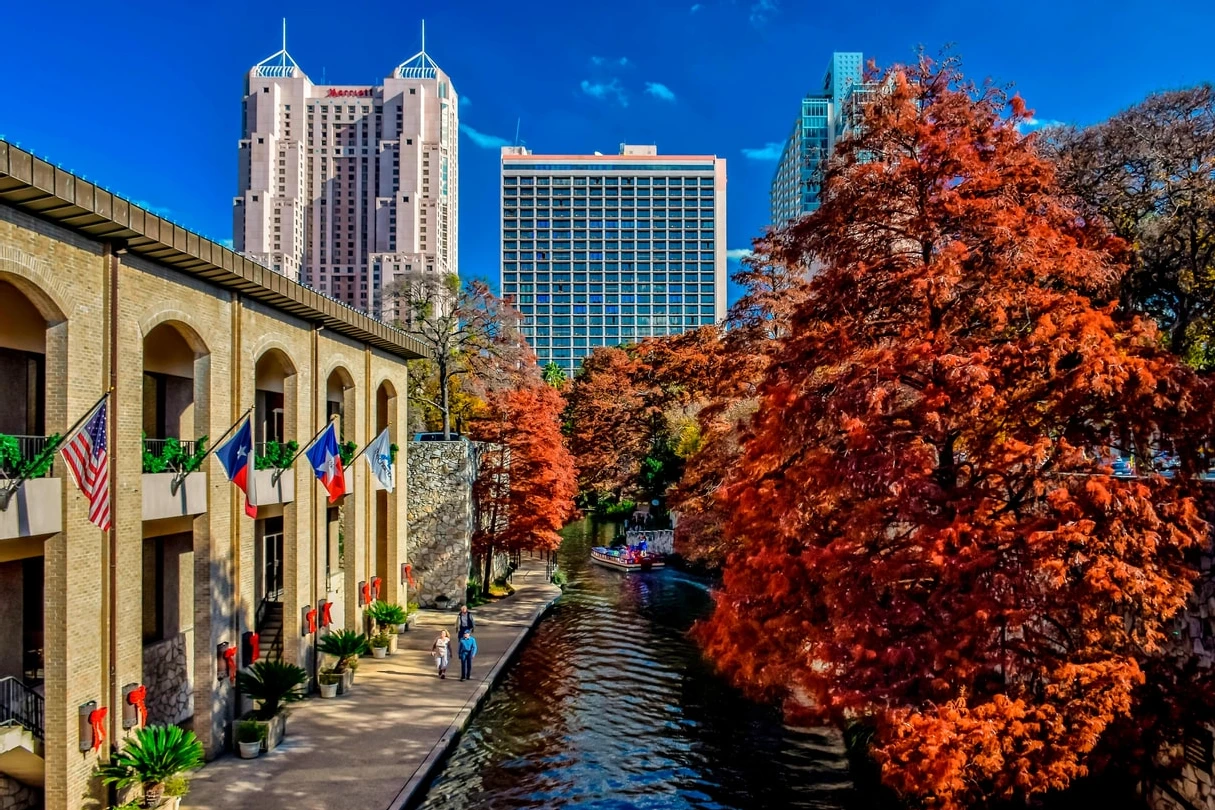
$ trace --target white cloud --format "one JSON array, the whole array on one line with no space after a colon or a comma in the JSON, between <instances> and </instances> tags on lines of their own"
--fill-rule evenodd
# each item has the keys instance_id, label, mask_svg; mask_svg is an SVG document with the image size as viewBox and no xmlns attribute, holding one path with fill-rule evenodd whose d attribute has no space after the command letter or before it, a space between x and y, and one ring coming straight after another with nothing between
<instances>
[{"instance_id":1,"label":"white cloud","mask_svg":"<svg viewBox=\"0 0 1215 810\"><path fill-rule=\"evenodd\" d=\"M692 5L690 9L690 13L694 14L703 8L702 4L698 3Z\"/></svg>"},{"instance_id":2,"label":"white cloud","mask_svg":"<svg viewBox=\"0 0 1215 810\"><path fill-rule=\"evenodd\" d=\"M760 26L767 22L769 18L779 10L779 0L755 0L750 7L749 16L750 22L756 26Z\"/></svg>"},{"instance_id":3,"label":"white cloud","mask_svg":"<svg viewBox=\"0 0 1215 810\"><path fill-rule=\"evenodd\" d=\"M646 93L664 101L674 102L676 99L676 94L663 84L655 82L645 82Z\"/></svg>"},{"instance_id":4,"label":"white cloud","mask_svg":"<svg viewBox=\"0 0 1215 810\"><path fill-rule=\"evenodd\" d=\"M1031 118L1027 120L1019 122L1016 126L1018 131L1027 130L1035 130L1049 127L1066 126L1066 122L1052 119L1045 119Z\"/></svg>"},{"instance_id":5,"label":"white cloud","mask_svg":"<svg viewBox=\"0 0 1215 810\"><path fill-rule=\"evenodd\" d=\"M727 260L737 262L749 257L753 254L751 249L728 249L725 253Z\"/></svg>"},{"instance_id":6,"label":"white cloud","mask_svg":"<svg viewBox=\"0 0 1215 810\"><path fill-rule=\"evenodd\" d=\"M163 218L166 218L172 215L172 209L166 207L156 206L145 200L132 200L133 204Z\"/></svg>"},{"instance_id":7,"label":"white cloud","mask_svg":"<svg viewBox=\"0 0 1215 810\"><path fill-rule=\"evenodd\" d=\"M782 153L784 145L779 142L768 142L763 147L757 148L742 148L743 156L750 160L765 161L774 161L779 159Z\"/></svg>"},{"instance_id":8,"label":"white cloud","mask_svg":"<svg viewBox=\"0 0 1215 810\"><path fill-rule=\"evenodd\" d=\"M461 123L459 128L476 146L487 149L496 149L511 144L508 139L492 135L479 132L467 124Z\"/></svg>"},{"instance_id":9,"label":"white cloud","mask_svg":"<svg viewBox=\"0 0 1215 810\"><path fill-rule=\"evenodd\" d=\"M614 78L609 82L592 82L584 79L580 84L581 90L586 94L597 99L606 99L613 97L624 107L628 107L628 98L618 80Z\"/></svg>"},{"instance_id":10,"label":"white cloud","mask_svg":"<svg viewBox=\"0 0 1215 810\"><path fill-rule=\"evenodd\" d=\"M470 97L461 95L459 98L459 107L466 107L471 105L472 101Z\"/></svg>"},{"instance_id":11,"label":"white cloud","mask_svg":"<svg viewBox=\"0 0 1215 810\"><path fill-rule=\"evenodd\" d=\"M597 56L590 56L591 63L596 66L613 66L626 67L630 64L628 58L623 56L618 58Z\"/></svg>"}]
</instances>

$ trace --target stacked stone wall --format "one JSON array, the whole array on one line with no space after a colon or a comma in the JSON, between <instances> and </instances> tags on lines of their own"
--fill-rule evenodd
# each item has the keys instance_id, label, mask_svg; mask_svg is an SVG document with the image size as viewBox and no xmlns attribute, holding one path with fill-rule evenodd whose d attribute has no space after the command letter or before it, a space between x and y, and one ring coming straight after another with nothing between
<instances>
[{"instance_id":1,"label":"stacked stone wall","mask_svg":"<svg viewBox=\"0 0 1215 810\"><path fill-rule=\"evenodd\" d=\"M407 445L408 505L409 538L408 554L417 584L413 594L423 607L456 607L464 600L471 563L471 541L474 525L474 510L472 488L476 475L476 451L473 445L465 440L446 442L412 442Z\"/></svg>"},{"instance_id":2,"label":"stacked stone wall","mask_svg":"<svg viewBox=\"0 0 1215 810\"><path fill-rule=\"evenodd\" d=\"M33 808L40 808L44 805L42 791L0 774L0 810L29 810Z\"/></svg>"},{"instance_id":3,"label":"stacked stone wall","mask_svg":"<svg viewBox=\"0 0 1215 810\"><path fill-rule=\"evenodd\" d=\"M153 725L164 725L178 723L192 717L194 710L194 697L190 675L189 644L187 634L183 633L166 640L146 646L143 651L143 668L147 697L146 701L148 724Z\"/></svg>"}]
</instances>

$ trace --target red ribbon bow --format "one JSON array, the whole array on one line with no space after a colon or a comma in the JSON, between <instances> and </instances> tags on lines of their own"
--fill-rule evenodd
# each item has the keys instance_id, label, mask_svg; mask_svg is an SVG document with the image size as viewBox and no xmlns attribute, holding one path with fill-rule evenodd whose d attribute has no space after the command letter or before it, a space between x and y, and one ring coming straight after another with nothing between
<instances>
[{"instance_id":1,"label":"red ribbon bow","mask_svg":"<svg viewBox=\"0 0 1215 810\"><path fill-rule=\"evenodd\" d=\"M237 668L236 662L238 649L234 646L230 646L224 651L223 656L228 670L230 682L235 684Z\"/></svg>"},{"instance_id":2,"label":"red ribbon bow","mask_svg":"<svg viewBox=\"0 0 1215 810\"><path fill-rule=\"evenodd\" d=\"M372 579L371 583L374 599L378 600L380 598L381 586L381 578L377 576Z\"/></svg>"},{"instance_id":3,"label":"red ribbon bow","mask_svg":"<svg viewBox=\"0 0 1215 810\"><path fill-rule=\"evenodd\" d=\"M412 568L413 568L411 564L405 564L404 569L407 581L410 587L416 587L416 583L412 572Z\"/></svg>"},{"instance_id":4,"label":"red ribbon bow","mask_svg":"<svg viewBox=\"0 0 1215 810\"><path fill-rule=\"evenodd\" d=\"M103 707L91 711L88 717L89 722L91 725L93 736L93 750L95 751L100 749L106 736L105 734L104 725L108 710L107 708Z\"/></svg>"},{"instance_id":5,"label":"red ribbon bow","mask_svg":"<svg viewBox=\"0 0 1215 810\"><path fill-rule=\"evenodd\" d=\"M362 584L362 590L363 604L368 606L371 602L371 584L365 580Z\"/></svg>"},{"instance_id":6,"label":"red ribbon bow","mask_svg":"<svg viewBox=\"0 0 1215 810\"><path fill-rule=\"evenodd\" d=\"M250 651L251 662L257 662L260 656L260 637L258 633L254 632L249 635Z\"/></svg>"},{"instance_id":7,"label":"red ribbon bow","mask_svg":"<svg viewBox=\"0 0 1215 810\"><path fill-rule=\"evenodd\" d=\"M328 627L332 622L331 614L333 605L332 602L326 601L322 603L321 624L324 627Z\"/></svg>"},{"instance_id":8,"label":"red ribbon bow","mask_svg":"<svg viewBox=\"0 0 1215 810\"><path fill-rule=\"evenodd\" d=\"M140 685L127 694L127 700L128 704L133 705L137 711L138 720L140 727L146 726L147 716L146 701L147 691L145 685Z\"/></svg>"},{"instance_id":9,"label":"red ribbon bow","mask_svg":"<svg viewBox=\"0 0 1215 810\"><path fill-rule=\"evenodd\" d=\"M308 633L316 633L316 621L317 613L316 609L311 609L306 612L306 617L308 624Z\"/></svg>"}]
</instances>

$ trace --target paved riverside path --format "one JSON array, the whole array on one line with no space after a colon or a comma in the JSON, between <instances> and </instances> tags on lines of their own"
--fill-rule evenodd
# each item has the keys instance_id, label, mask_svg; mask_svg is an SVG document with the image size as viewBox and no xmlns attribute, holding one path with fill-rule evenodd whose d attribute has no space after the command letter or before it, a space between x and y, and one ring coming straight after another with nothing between
<instances>
[{"instance_id":1,"label":"paved riverside path","mask_svg":"<svg viewBox=\"0 0 1215 810\"><path fill-rule=\"evenodd\" d=\"M520 644L561 590L546 581L544 562L525 558L513 577L514 595L474 610L478 648L471 681L459 681L459 661L454 656L446 680L439 680L429 650L440 628L454 635L455 612L421 611L414 629L400 636L398 653L384 660L361 658L353 693L330 700L314 696L290 707L286 739L277 749L254 760L243 760L232 753L222 756L195 773L182 807L192 810L335 810L399 810L442 762L443 755L504 669L511 651Z\"/></svg>"}]
</instances>

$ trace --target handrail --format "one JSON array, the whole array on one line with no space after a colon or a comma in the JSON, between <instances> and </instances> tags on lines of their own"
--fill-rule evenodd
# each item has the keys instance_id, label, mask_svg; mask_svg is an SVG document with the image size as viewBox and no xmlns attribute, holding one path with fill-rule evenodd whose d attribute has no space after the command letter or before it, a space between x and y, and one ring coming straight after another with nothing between
<instances>
[{"instance_id":1,"label":"handrail","mask_svg":"<svg viewBox=\"0 0 1215 810\"><path fill-rule=\"evenodd\" d=\"M45 702L43 697L16 677L9 676L0 680L0 726L15 724L23 727L30 731L37 740L44 740Z\"/></svg>"}]
</instances>

